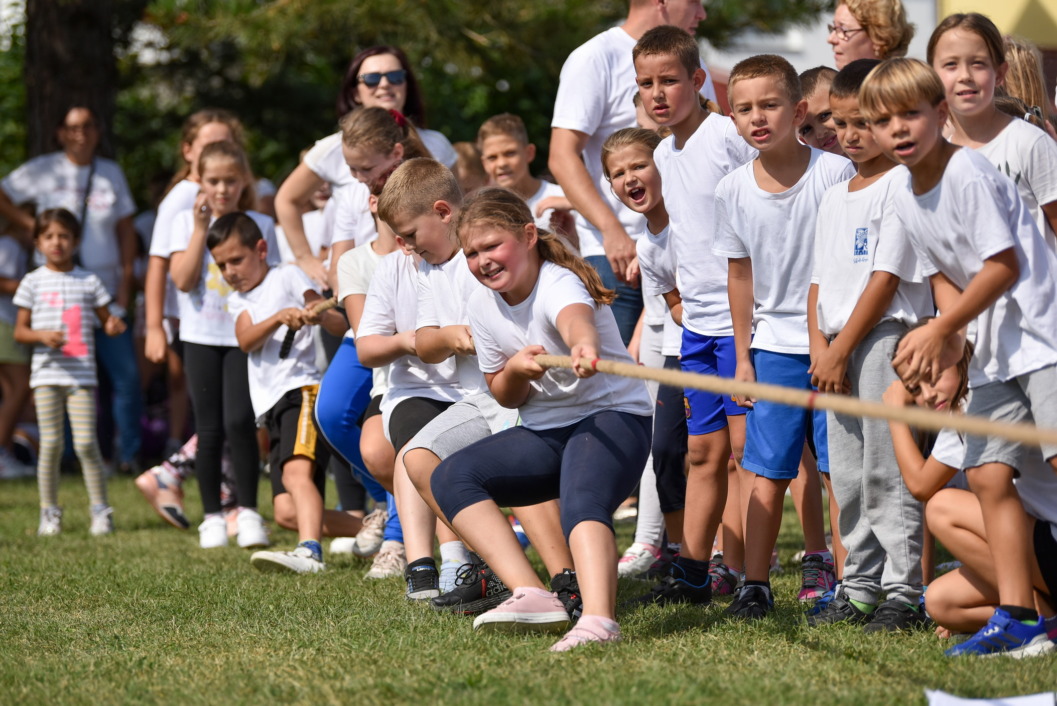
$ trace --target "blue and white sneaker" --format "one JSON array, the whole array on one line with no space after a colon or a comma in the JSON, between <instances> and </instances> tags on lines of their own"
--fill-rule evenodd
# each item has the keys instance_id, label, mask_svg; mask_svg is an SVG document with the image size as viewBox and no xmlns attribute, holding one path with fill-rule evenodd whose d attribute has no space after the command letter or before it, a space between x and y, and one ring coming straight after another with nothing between
<instances>
[{"instance_id":1,"label":"blue and white sneaker","mask_svg":"<svg viewBox=\"0 0 1057 706\"><path fill-rule=\"evenodd\" d=\"M805 614L809 616L815 616L820 614L825 611L827 607L834 599L837 591L840 587L840 583L836 583L818 598L811 608L808 609Z\"/></svg>"},{"instance_id":2,"label":"blue and white sneaker","mask_svg":"<svg viewBox=\"0 0 1057 706\"><path fill-rule=\"evenodd\" d=\"M1013 619L1004 610L996 609L994 614L985 626L966 641L948 649L945 653L948 657L967 656L995 656L1002 655L1017 658L1046 654L1053 651L1055 646L1046 633L1043 620L1041 616L1035 625L1028 625Z\"/></svg>"}]
</instances>

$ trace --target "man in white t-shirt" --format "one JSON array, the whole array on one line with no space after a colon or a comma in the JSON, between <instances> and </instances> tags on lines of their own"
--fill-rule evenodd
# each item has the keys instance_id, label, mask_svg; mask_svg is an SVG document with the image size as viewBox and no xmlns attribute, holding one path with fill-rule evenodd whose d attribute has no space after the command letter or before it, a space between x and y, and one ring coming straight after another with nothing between
<instances>
[{"instance_id":1,"label":"man in white t-shirt","mask_svg":"<svg viewBox=\"0 0 1057 706\"><path fill-rule=\"evenodd\" d=\"M576 224L582 254L599 272L606 287L616 287L618 296L612 307L625 343L630 339L642 307L641 296L636 288L637 272L627 273L635 257L635 242L627 233L642 233L641 217L623 206L610 191L602 173L600 154L602 142L616 130L636 126L633 98L636 89L632 50L637 40L651 28L669 24L683 28L692 34L706 15L703 5L695 0L630 0L628 15L623 24L599 34L574 51L563 66L552 122L549 167L577 213ZM700 91L708 98L717 99L710 76Z\"/></svg>"}]
</instances>

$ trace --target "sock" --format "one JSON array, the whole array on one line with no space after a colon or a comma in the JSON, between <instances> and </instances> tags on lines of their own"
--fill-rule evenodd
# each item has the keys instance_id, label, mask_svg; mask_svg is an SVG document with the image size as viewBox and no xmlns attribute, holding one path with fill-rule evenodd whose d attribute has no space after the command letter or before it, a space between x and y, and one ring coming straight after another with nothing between
<instances>
[{"instance_id":1,"label":"sock","mask_svg":"<svg viewBox=\"0 0 1057 706\"><path fill-rule=\"evenodd\" d=\"M94 515L102 512L111 507L105 503L101 504L92 504L90 507L90 512Z\"/></svg>"},{"instance_id":2,"label":"sock","mask_svg":"<svg viewBox=\"0 0 1057 706\"><path fill-rule=\"evenodd\" d=\"M425 557L408 563L407 568L409 571L424 570L431 570L436 573L437 569L435 560L431 557Z\"/></svg>"},{"instance_id":3,"label":"sock","mask_svg":"<svg viewBox=\"0 0 1057 706\"><path fill-rule=\"evenodd\" d=\"M681 551L681 542L668 542L666 547L668 552L673 555L678 555Z\"/></svg>"},{"instance_id":4,"label":"sock","mask_svg":"<svg viewBox=\"0 0 1057 706\"><path fill-rule=\"evenodd\" d=\"M694 586L702 586L709 582L709 561L696 560L685 556L680 556L675 563L683 572L686 582Z\"/></svg>"},{"instance_id":5,"label":"sock","mask_svg":"<svg viewBox=\"0 0 1057 706\"><path fill-rule=\"evenodd\" d=\"M863 613L868 614L872 614L876 609L876 605L863 602L854 599L848 598L847 600L856 608Z\"/></svg>"},{"instance_id":6,"label":"sock","mask_svg":"<svg viewBox=\"0 0 1057 706\"><path fill-rule=\"evenodd\" d=\"M462 541L452 541L440 544L440 554L442 563L452 562L456 562L461 565L470 562L469 553Z\"/></svg>"},{"instance_id":7,"label":"sock","mask_svg":"<svg viewBox=\"0 0 1057 706\"><path fill-rule=\"evenodd\" d=\"M1018 606L1006 605L999 605L998 608L1009 614L1011 618L1027 625L1034 625L1038 623L1039 616L1033 608L1026 608Z\"/></svg>"},{"instance_id":8,"label":"sock","mask_svg":"<svg viewBox=\"0 0 1057 706\"><path fill-rule=\"evenodd\" d=\"M600 629L611 635L620 635L620 627L617 622L607 617L596 615L588 615L586 614L581 616L578 625L583 627Z\"/></svg>"},{"instance_id":9,"label":"sock","mask_svg":"<svg viewBox=\"0 0 1057 706\"><path fill-rule=\"evenodd\" d=\"M806 553L805 557L813 555L817 555L823 558L823 560L833 565L834 561L831 551L825 550L827 551L822 551Z\"/></svg>"},{"instance_id":10,"label":"sock","mask_svg":"<svg viewBox=\"0 0 1057 706\"><path fill-rule=\"evenodd\" d=\"M1057 642L1057 615L1044 620L1044 626L1048 636L1051 640Z\"/></svg>"},{"instance_id":11,"label":"sock","mask_svg":"<svg viewBox=\"0 0 1057 706\"><path fill-rule=\"evenodd\" d=\"M312 553L314 558L319 561L322 561L322 548L320 542L315 540L306 540L299 542L298 546L308 548Z\"/></svg>"}]
</instances>

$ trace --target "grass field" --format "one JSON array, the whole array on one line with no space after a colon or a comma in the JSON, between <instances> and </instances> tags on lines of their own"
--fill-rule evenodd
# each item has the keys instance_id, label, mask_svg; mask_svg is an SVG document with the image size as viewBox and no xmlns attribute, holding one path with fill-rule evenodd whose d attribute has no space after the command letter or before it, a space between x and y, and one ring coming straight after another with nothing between
<instances>
[{"instance_id":1,"label":"grass field","mask_svg":"<svg viewBox=\"0 0 1057 706\"><path fill-rule=\"evenodd\" d=\"M0 483L0 705L70 704L447 703L455 704L662 703L852 703L859 704L924 703L923 688L938 688L966 697L1004 696L1050 690L1057 686L1057 658L948 660L933 634L865 636L858 628L807 629L795 600L798 578L794 570L776 578L777 615L752 626L730 621L723 610L726 600L708 608L666 607L619 614L625 639L619 646L585 648L562 656L546 652L553 636L474 636L469 619L432 613L427 607L406 605L400 580L363 581L366 562L335 557L324 574L309 576L262 575L251 568L246 551L234 548L200 551L195 533L182 533L163 524L140 498L128 478L112 479L110 486L118 532L100 540L88 536L87 500L80 479L64 477L59 493L66 510L61 537L37 539L37 496L33 480ZM784 563L799 549L791 510L778 547ZM646 585L631 580L621 584L621 600L641 593ZM621 548L630 543L631 525L619 525ZM279 530L274 537L280 546L291 545L294 535ZM192 499L188 508L191 517L201 516Z\"/></svg>"}]
</instances>

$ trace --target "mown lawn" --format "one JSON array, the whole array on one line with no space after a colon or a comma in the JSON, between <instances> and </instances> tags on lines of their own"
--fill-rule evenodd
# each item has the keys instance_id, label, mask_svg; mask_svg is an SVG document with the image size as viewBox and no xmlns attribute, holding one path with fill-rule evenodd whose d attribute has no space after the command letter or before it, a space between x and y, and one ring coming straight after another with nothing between
<instances>
[{"instance_id":1,"label":"mown lawn","mask_svg":"<svg viewBox=\"0 0 1057 706\"><path fill-rule=\"evenodd\" d=\"M777 616L752 625L730 621L723 611L726 600L706 609L687 607L652 608L620 615L625 638L622 644L558 655L546 652L553 636L475 636L469 620L405 604L400 580L363 581L366 562L333 557L326 573L310 576L261 575L251 568L247 552L234 548L200 551L195 533L181 533L160 522L125 477L110 482L118 533L100 540L88 536L87 501L80 478L63 477L60 493L66 512L63 535L45 540L36 538L37 498L33 480L0 483L0 704L252 704L267 703L342 704L407 703L496 704L607 703L812 703L922 703L924 688L938 688L966 697L1004 696L1050 690L1057 686L1057 658L948 660L933 634L866 636L856 628L807 629L796 603L797 571L776 577ZM789 511L779 550L787 568L798 548L795 514ZM646 585L629 580L621 585L621 600L641 593ZM631 525L618 525L622 549L631 541ZM279 545L291 545L293 534L276 531ZM188 509L193 518L201 516L192 496Z\"/></svg>"}]
</instances>

